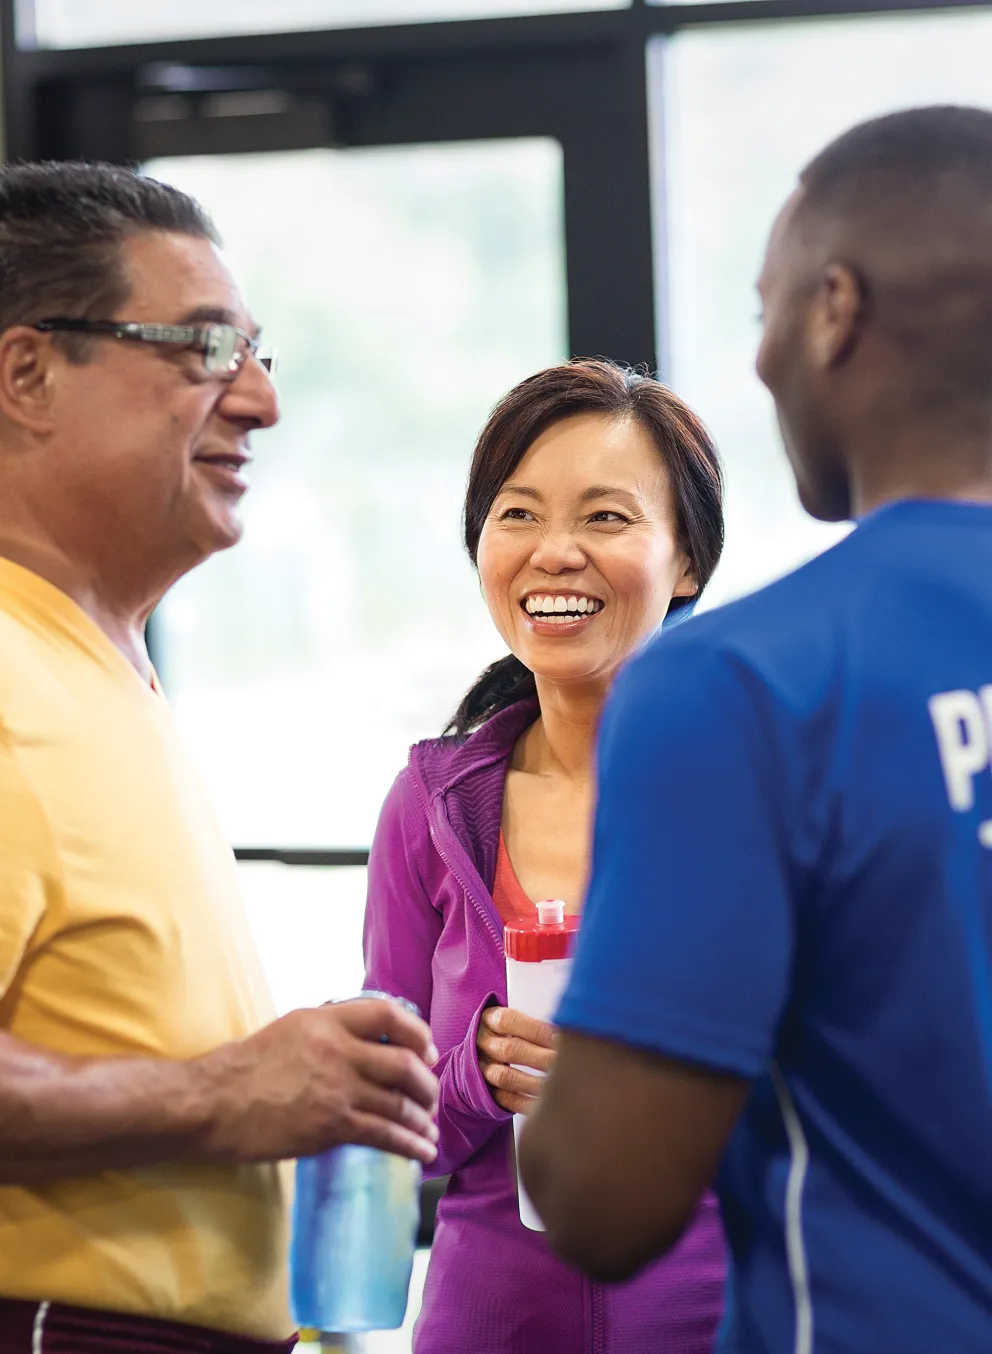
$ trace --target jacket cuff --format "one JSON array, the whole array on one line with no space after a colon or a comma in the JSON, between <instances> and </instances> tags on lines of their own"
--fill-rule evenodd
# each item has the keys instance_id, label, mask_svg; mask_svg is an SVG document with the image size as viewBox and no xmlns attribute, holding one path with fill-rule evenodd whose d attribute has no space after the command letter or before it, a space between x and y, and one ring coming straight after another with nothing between
<instances>
[{"instance_id":1,"label":"jacket cuff","mask_svg":"<svg viewBox=\"0 0 992 1354\"><path fill-rule=\"evenodd\" d=\"M489 1006L502 1004L501 998L496 993L489 993L474 1013L464 1040L452 1052L447 1070L452 1090L463 1109L481 1117L497 1122L508 1121L513 1116L497 1104L483 1075L479 1061L477 1045L478 1030L482 1014Z\"/></svg>"}]
</instances>

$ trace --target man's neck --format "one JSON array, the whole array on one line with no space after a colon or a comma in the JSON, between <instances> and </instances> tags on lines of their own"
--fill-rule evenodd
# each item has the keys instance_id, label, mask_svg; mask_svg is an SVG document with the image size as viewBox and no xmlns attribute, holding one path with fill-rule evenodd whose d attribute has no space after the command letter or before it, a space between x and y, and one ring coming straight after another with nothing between
<instances>
[{"instance_id":1,"label":"man's neck","mask_svg":"<svg viewBox=\"0 0 992 1354\"><path fill-rule=\"evenodd\" d=\"M145 682L151 682L152 668L145 640L145 626L152 607L149 603L133 599L115 598L109 589L101 588L98 582L88 571L48 544L5 534L0 530L0 556L36 574L65 594L80 607L120 651Z\"/></svg>"},{"instance_id":2,"label":"man's neck","mask_svg":"<svg viewBox=\"0 0 992 1354\"><path fill-rule=\"evenodd\" d=\"M871 455L864 455L864 441L850 460L851 499L854 517L860 517L886 504L906 499L927 499L984 503L992 503L992 422L991 418L955 428L919 420L902 429L889 427L882 434L870 437Z\"/></svg>"}]
</instances>

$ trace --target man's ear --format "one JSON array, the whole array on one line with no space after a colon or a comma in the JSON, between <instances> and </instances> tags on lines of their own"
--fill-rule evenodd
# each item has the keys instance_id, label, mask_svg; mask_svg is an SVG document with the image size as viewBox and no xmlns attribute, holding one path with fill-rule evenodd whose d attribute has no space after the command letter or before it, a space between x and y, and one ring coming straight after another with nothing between
<instances>
[{"instance_id":1,"label":"man's ear","mask_svg":"<svg viewBox=\"0 0 992 1354\"><path fill-rule=\"evenodd\" d=\"M5 330L0 336L0 415L28 432L43 434L50 430L54 417L57 369L65 360L53 345L50 337L27 326L17 325Z\"/></svg>"},{"instance_id":2,"label":"man's ear","mask_svg":"<svg viewBox=\"0 0 992 1354\"><path fill-rule=\"evenodd\" d=\"M834 262L826 266L809 308L806 329L807 350L815 366L823 370L839 365L850 355L858 339L867 311L867 293L863 281L852 267L846 263Z\"/></svg>"}]
</instances>

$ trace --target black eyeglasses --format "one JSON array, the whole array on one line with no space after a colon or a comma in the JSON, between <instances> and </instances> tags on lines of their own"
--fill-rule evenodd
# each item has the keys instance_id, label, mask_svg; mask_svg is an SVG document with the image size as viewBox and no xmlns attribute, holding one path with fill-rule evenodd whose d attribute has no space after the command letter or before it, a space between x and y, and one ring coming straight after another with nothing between
<instances>
[{"instance_id":1,"label":"black eyeglasses","mask_svg":"<svg viewBox=\"0 0 992 1354\"><path fill-rule=\"evenodd\" d=\"M201 353L205 370L211 376L228 382L234 379L249 356L254 356L270 374L275 371L276 359L273 350L260 347L260 340L231 325L216 323L201 325L177 325L64 318L49 318L32 325L36 330L47 332L54 331L97 335L146 343L180 345Z\"/></svg>"}]
</instances>

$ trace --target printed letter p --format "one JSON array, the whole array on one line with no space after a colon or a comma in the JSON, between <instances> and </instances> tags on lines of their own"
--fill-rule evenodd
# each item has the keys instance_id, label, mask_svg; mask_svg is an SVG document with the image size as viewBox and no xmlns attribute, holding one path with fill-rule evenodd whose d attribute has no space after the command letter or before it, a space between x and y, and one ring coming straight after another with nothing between
<instances>
[{"instance_id":1,"label":"printed letter p","mask_svg":"<svg viewBox=\"0 0 992 1354\"><path fill-rule=\"evenodd\" d=\"M975 800L973 778L990 764L990 733L978 695L968 690L958 690L933 695L927 703L937 738L939 753L951 806L955 811L966 812L973 807Z\"/></svg>"}]
</instances>

